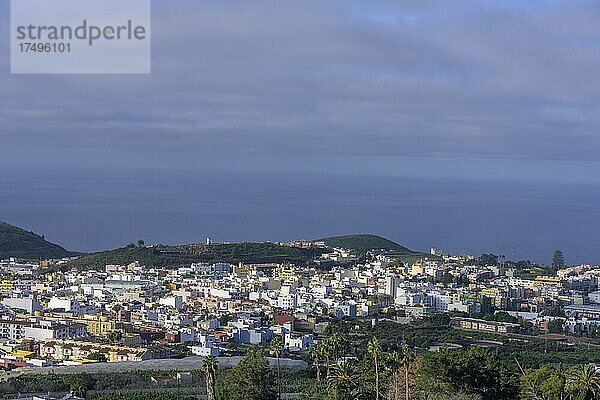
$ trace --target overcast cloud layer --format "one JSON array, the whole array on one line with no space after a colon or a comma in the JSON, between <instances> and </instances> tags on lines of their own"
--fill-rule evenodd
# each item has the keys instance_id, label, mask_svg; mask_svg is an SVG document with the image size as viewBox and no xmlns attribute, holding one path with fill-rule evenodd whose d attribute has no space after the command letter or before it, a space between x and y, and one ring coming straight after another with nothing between
<instances>
[{"instance_id":1,"label":"overcast cloud layer","mask_svg":"<svg viewBox=\"0 0 600 400\"><path fill-rule=\"evenodd\" d=\"M583 171L599 171L595 162L600 160L600 78L600 3L589 1L442 1L426 0L404 1L185 1L153 3L153 74L137 76L24 76L8 74L8 0L0 0L0 53L0 106L1 166L23 162L24 153L32 163L58 166L190 168L228 169L265 168L307 169L306 163L329 169L382 172L403 166L401 160L410 157L441 160L431 163L432 175L447 169L447 163L464 159L497 159L536 160L542 165L568 161L575 177ZM545 167L537 167L536 177L544 176Z\"/></svg>"}]
</instances>

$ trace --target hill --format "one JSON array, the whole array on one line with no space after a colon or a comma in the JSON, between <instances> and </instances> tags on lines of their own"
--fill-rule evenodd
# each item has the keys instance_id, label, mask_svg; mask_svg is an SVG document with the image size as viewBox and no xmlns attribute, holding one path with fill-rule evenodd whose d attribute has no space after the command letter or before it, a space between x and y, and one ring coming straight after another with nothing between
<instances>
[{"instance_id":1,"label":"hill","mask_svg":"<svg viewBox=\"0 0 600 400\"><path fill-rule=\"evenodd\" d=\"M417 253L399 244L380 236L368 234L358 234L354 235L349 235L329 237L316 240L314 242L323 242L330 247L342 248L356 251L360 253L364 253L371 250L384 250L388 252L398 253L402 255L407 254L415 254Z\"/></svg>"},{"instance_id":2,"label":"hill","mask_svg":"<svg viewBox=\"0 0 600 400\"><path fill-rule=\"evenodd\" d=\"M56 244L46 241L44 237L33 232L25 230L16 226L0 221L0 259L5 259L11 257L33 260L42 259L54 259L72 256L73 254L62 247Z\"/></svg>"},{"instance_id":3,"label":"hill","mask_svg":"<svg viewBox=\"0 0 600 400\"><path fill-rule=\"evenodd\" d=\"M247 263L283 263L288 262L303 265L313 258L314 250L305 249L265 242L261 243L243 243L217 244L194 244L171 246L162 245L137 247L133 245L113 250L84 255L68 263L67 267L74 267L82 269L103 267L108 264L126 264L137 261L148 267L171 267L188 266L192 263L206 263L225 262L236 264L240 262Z\"/></svg>"}]
</instances>

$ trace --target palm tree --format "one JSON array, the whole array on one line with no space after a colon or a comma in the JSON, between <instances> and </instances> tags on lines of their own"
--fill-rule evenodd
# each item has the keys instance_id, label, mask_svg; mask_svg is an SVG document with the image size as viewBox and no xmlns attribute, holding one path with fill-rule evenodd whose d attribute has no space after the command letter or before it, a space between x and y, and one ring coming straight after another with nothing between
<instances>
[{"instance_id":1,"label":"palm tree","mask_svg":"<svg viewBox=\"0 0 600 400\"><path fill-rule=\"evenodd\" d=\"M317 343L312 346L310 350L310 357L316 369L317 377L317 383L320 383L320 363L322 359L324 356L324 351L323 347L324 347L322 343Z\"/></svg>"},{"instance_id":2,"label":"palm tree","mask_svg":"<svg viewBox=\"0 0 600 400\"><path fill-rule=\"evenodd\" d=\"M342 336L338 332L334 332L329 338L331 345L333 355L336 361L339 359L343 349L344 345Z\"/></svg>"},{"instance_id":3,"label":"palm tree","mask_svg":"<svg viewBox=\"0 0 600 400\"><path fill-rule=\"evenodd\" d=\"M282 353L284 344L281 336L278 335L274 337L270 344L270 350L275 356L277 360L277 377L278 383L277 381L278 391L278 399L281 399L281 374L280 361L280 357Z\"/></svg>"},{"instance_id":4,"label":"palm tree","mask_svg":"<svg viewBox=\"0 0 600 400\"><path fill-rule=\"evenodd\" d=\"M340 356L345 354L345 350L346 344L341 336L338 332L334 332L325 339L320 342L319 349L319 357L325 359L325 365L327 376L329 378L330 366L332 360L334 364L340 357Z\"/></svg>"},{"instance_id":5,"label":"palm tree","mask_svg":"<svg viewBox=\"0 0 600 400\"><path fill-rule=\"evenodd\" d=\"M376 396L376 400L379 400L380 396L379 381L379 358L381 354L382 350L381 344L377 337L373 336L369 341L367 345L367 352L373 359L374 364L375 368L375 374Z\"/></svg>"},{"instance_id":6,"label":"palm tree","mask_svg":"<svg viewBox=\"0 0 600 400\"><path fill-rule=\"evenodd\" d=\"M351 400L353 391L356 385L356 374L353 365L347 361L343 361L332 368L328 378L329 388L334 391L336 400Z\"/></svg>"},{"instance_id":7,"label":"palm tree","mask_svg":"<svg viewBox=\"0 0 600 400\"><path fill-rule=\"evenodd\" d=\"M401 363L404 369L405 375L405 382L406 400L409 400L410 395L409 374L409 370L410 366L414 359L414 355L406 344L402 346L401 355Z\"/></svg>"},{"instance_id":8,"label":"palm tree","mask_svg":"<svg viewBox=\"0 0 600 400\"><path fill-rule=\"evenodd\" d=\"M594 364L586 364L579 369L575 370L571 377L571 383L577 387L584 391L583 396L583 400L590 400L598 398L600 395L600 380L596 371Z\"/></svg>"},{"instance_id":9,"label":"palm tree","mask_svg":"<svg viewBox=\"0 0 600 400\"><path fill-rule=\"evenodd\" d=\"M329 377L330 369L330 362L331 358L334 358L335 344L331 337L327 337L322 343L322 352L325 359L325 365L327 377Z\"/></svg>"},{"instance_id":10,"label":"palm tree","mask_svg":"<svg viewBox=\"0 0 600 400\"><path fill-rule=\"evenodd\" d=\"M409 369L411 364L414 359L414 354L410 351L409 347L405 344L401 348L400 352L395 352L390 355L390 358L393 364L395 365L400 369L401 367L404 371L405 389L405 400L409 400L410 394Z\"/></svg>"},{"instance_id":11,"label":"palm tree","mask_svg":"<svg viewBox=\"0 0 600 400\"><path fill-rule=\"evenodd\" d=\"M201 368L203 373L205 377L207 394L207 400L216 400L215 388L216 386L216 375L218 368L218 361L216 357L211 355L206 357L203 361Z\"/></svg>"}]
</instances>

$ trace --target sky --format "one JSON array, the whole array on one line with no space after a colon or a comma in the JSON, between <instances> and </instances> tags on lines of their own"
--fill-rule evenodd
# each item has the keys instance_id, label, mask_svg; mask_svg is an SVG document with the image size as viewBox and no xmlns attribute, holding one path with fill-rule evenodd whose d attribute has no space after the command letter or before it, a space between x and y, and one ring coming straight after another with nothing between
<instances>
[{"instance_id":1,"label":"sky","mask_svg":"<svg viewBox=\"0 0 600 400\"><path fill-rule=\"evenodd\" d=\"M592 1L347 1L203 1L153 2L152 37L152 75L9 75L8 51L8 0L0 0L0 91L0 129L2 152L0 168L22 163L25 153L28 165L61 168L134 168L230 170L265 169L352 173L472 176L596 181L600 154L599 122L600 4ZM424 160L416 172L409 169L415 159Z\"/></svg>"},{"instance_id":2,"label":"sky","mask_svg":"<svg viewBox=\"0 0 600 400\"><path fill-rule=\"evenodd\" d=\"M143 75L10 75L9 70L9 0L0 0L0 172L4 182L21 183L19 197L8 188L1 194L7 202L51 189L27 188L37 181L24 179L41 171L56 178L51 187L64 188L68 184L59 180L83 170L110 177L125 175L165 176L178 171L192 176L196 172L230 175L236 172L276 173L319 176L335 184L334 176L393 178L522 183L530 188L540 184L556 184L559 200L531 219L537 223L559 217L569 207L577 212L577 227L566 216L561 229L578 231L587 240L572 252L595 248L590 241L597 222L586 216L595 211L591 202L600 187L600 2L588 0L456 0L387 0L219 1L180 0L176 2L152 1L152 74ZM0 219L31 227L74 249L95 249L100 236L84 240L88 228L74 228L86 220L75 218L70 226L56 226L69 211L51 212L40 197L35 204L0 204ZM510 240L512 226L497 234L492 230L471 233L483 238L481 246L471 249L492 251L504 241L502 252L520 246L527 257L527 236L543 243L548 226L541 222L534 233ZM326 227L310 226L304 231L279 231L265 226L261 234L251 231L255 221L238 238L259 239L291 239L324 233ZM370 230L404 242L391 225L385 232L358 220L352 225L327 227L327 232L349 233ZM95 223L108 218L121 203L116 187L99 203L104 212ZM557 233L548 244L541 243L533 256L547 255L564 240L575 240L575 236ZM143 226L133 224L120 232L123 237L150 237ZM413 244L426 250L434 228ZM161 229L176 229L165 216L164 226L147 228L158 237ZM552 197L544 192L521 192L523 199ZM119 221L107 221L101 235L107 238ZM567 184L577 185L578 200L569 201ZM448 232L434 243L442 247L456 235ZM536 210L535 200L520 211L525 218ZM469 250L471 236L452 246ZM103 246L118 246L123 240L108 238ZM188 233L203 219L189 220ZM156 211L171 206L156 202ZM600 256L590 249L585 259ZM380 217L387 223L394 210ZM181 234L178 241L197 239ZM424 213L441 211L416 207ZM42 223L40 210L44 210L47 223ZM182 206L179 211L183 217L189 212ZM478 206L485 211L487 197ZM58 191L50 196L57 203Z\"/></svg>"}]
</instances>

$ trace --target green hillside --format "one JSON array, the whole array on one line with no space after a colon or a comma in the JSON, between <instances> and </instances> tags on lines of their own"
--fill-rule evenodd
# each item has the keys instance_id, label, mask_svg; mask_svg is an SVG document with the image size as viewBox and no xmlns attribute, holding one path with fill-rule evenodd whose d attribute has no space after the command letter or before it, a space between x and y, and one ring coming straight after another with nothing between
<instances>
[{"instance_id":1,"label":"green hillside","mask_svg":"<svg viewBox=\"0 0 600 400\"><path fill-rule=\"evenodd\" d=\"M349 235L329 237L316 240L314 242L324 242L326 246L353 250L362 253L372 250L383 250L400 254L414 254L415 252L399 244L385 238L376 235L366 234L358 234L354 235Z\"/></svg>"},{"instance_id":2,"label":"green hillside","mask_svg":"<svg viewBox=\"0 0 600 400\"><path fill-rule=\"evenodd\" d=\"M275 262L279 263L288 262L302 265L312 259L315 251L271 243L244 243L218 244L195 244L172 246L161 245L149 247L139 247L131 245L126 247L108 251L88 254L70 262L67 267L75 267L84 269L103 267L108 264L117 264L122 265L137 261L148 267L169 267L188 266L194 262L212 263L217 262L228 262L234 264L241 262L246 263L266 263Z\"/></svg>"},{"instance_id":3,"label":"green hillside","mask_svg":"<svg viewBox=\"0 0 600 400\"><path fill-rule=\"evenodd\" d=\"M60 246L49 242L44 239L44 236L36 234L13 225L0 221L0 259L12 257L34 260L41 259L51 259L68 257L73 254Z\"/></svg>"}]
</instances>

